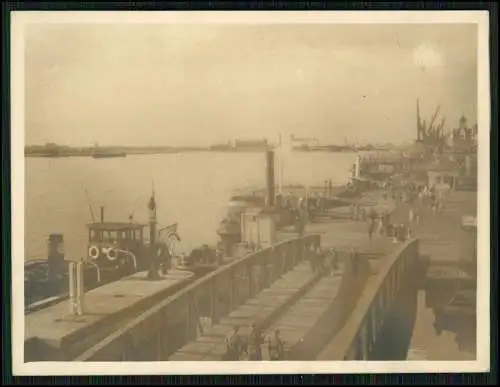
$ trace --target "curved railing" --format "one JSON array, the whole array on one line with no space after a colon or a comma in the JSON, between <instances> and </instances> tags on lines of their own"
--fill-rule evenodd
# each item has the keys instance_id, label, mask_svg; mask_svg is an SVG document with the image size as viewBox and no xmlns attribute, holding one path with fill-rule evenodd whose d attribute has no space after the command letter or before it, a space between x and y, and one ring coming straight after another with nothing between
<instances>
[{"instance_id":1,"label":"curved railing","mask_svg":"<svg viewBox=\"0 0 500 387\"><path fill-rule=\"evenodd\" d=\"M405 242L402 246L385 258L377 274L372 277L366 284L362 294L357 303L351 315L342 328L317 358L317 360L368 360L368 355L372 346L376 340L376 337L383 325L385 312L391 307L395 298L403 283L402 280L415 268L419 258L417 238Z\"/></svg>"},{"instance_id":2,"label":"curved railing","mask_svg":"<svg viewBox=\"0 0 500 387\"><path fill-rule=\"evenodd\" d=\"M217 294L224 294L228 296L229 307L225 314L229 312L270 285L274 280L307 258L311 251L311 245L320 246L320 235L309 235L301 237L283 241L269 248L252 253L238 260L232 262L216 270L197 280L178 292L132 320L75 358L74 361L111 360L124 360L128 357L127 353L139 352L141 347L148 346L154 346L148 359L153 360L164 360L177 349L166 344L172 339L169 335L176 335L167 329L169 318L178 318L179 306L187 307L186 319L190 320L184 324L190 327L194 326L194 335L192 329L188 330L183 344L196 339L197 332L200 316L197 307L199 297L210 297L210 316L215 323L223 314L217 312L221 301L217 298ZM234 291L241 283L245 283L247 287L242 298L240 290ZM258 279L256 282L256 267L258 267ZM220 285L227 285L221 290Z\"/></svg>"}]
</instances>

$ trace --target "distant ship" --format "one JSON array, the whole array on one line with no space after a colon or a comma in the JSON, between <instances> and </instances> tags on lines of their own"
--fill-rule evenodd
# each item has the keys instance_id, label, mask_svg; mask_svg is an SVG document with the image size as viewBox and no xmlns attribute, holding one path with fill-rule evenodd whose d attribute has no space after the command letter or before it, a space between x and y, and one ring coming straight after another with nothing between
<instances>
[{"instance_id":1,"label":"distant ship","mask_svg":"<svg viewBox=\"0 0 500 387\"><path fill-rule=\"evenodd\" d=\"M126 157L126 153L124 152L96 152L91 156L94 158L105 158L122 157Z\"/></svg>"},{"instance_id":2,"label":"distant ship","mask_svg":"<svg viewBox=\"0 0 500 387\"><path fill-rule=\"evenodd\" d=\"M125 157L126 153L125 152L115 151L113 150L100 148L96 142L94 149L92 153L92 157L95 158L108 158L121 157Z\"/></svg>"}]
</instances>

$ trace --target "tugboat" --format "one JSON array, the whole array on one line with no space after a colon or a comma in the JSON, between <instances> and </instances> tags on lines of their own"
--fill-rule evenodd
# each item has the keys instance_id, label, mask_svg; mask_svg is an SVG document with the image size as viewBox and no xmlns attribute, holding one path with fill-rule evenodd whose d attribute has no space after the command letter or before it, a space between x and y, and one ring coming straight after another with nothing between
<instances>
[{"instance_id":1,"label":"tugboat","mask_svg":"<svg viewBox=\"0 0 500 387\"><path fill-rule=\"evenodd\" d=\"M84 275L85 291L117 280L138 271L143 271L148 269L152 252L151 244L146 237L147 225L131 222L104 222L104 209L101 206L101 221L88 224L88 257L84 260ZM49 237L48 259L25 262L25 312L30 312L44 308L67 298L69 286L68 273L68 265L64 258L64 243L62 235L56 234ZM158 231L155 246L157 258L164 271L168 270L174 251L176 241L180 240L177 231L177 224L173 224Z\"/></svg>"}]
</instances>

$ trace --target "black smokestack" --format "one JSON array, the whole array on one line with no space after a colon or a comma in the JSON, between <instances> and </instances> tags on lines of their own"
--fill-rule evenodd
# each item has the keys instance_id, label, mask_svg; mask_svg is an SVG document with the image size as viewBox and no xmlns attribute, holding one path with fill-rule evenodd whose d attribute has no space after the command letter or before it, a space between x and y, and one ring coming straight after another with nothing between
<instances>
[{"instance_id":1,"label":"black smokestack","mask_svg":"<svg viewBox=\"0 0 500 387\"><path fill-rule=\"evenodd\" d=\"M267 195L267 200L268 206L272 207L275 206L275 192L274 159L274 150L266 150L266 173Z\"/></svg>"},{"instance_id":2,"label":"black smokestack","mask_svg":"<svg viewBox=\"0 0 500 387\"><path fill-rule=\"evenodd\" d=\"M64 242L62 234L50 234L48 241L48 253L47 260L48 258L49 278L50 286L52 286L54 291L60 285L56 283L57 278L63 273L65 268L64 251Z\"/></svg>"}]
</instances>

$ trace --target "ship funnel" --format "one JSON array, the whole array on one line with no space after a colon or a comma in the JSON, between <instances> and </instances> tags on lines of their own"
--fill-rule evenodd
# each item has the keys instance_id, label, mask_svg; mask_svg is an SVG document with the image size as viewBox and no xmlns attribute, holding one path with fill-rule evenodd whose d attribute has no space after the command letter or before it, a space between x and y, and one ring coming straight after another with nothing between
<instances>
[{"instance_id":1,"label":"ship funnel","mask_svg":"<svg viewBox=\"0 0 500 387\"><path fill-rule=\"evenodd\" d=\"M274 159L274 150L267 150L266 153L266 192L267 196L266 200L269 207L275 206L275 178L274 174L275 170Z\"/></svg>"},{"instance_id":2,"label":"ship funnel","mask_svg":"<svg viewBox=\"0 0 500 387\"><path fill-rule=\"evenodd\" d=\"M355 168L355 177L359 178L360 177L361 167L361 159L360 155L357 155L356 159Z\"/></svg>"},{"instance_id":3,"label":"ship funnel","mask_svg":"<svg viewBox=\"0 0 500 387\"><path fill-rule=\"evenodd\" d=\"M48 240L48 254L47 256L49 273L49 281L51 285L54 284L54 287L57 282L55 281L58 276L63 273L64 269L64 242L62 234L50 234Z\"/></svg>"}]
</instances>

